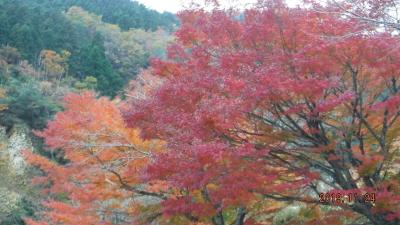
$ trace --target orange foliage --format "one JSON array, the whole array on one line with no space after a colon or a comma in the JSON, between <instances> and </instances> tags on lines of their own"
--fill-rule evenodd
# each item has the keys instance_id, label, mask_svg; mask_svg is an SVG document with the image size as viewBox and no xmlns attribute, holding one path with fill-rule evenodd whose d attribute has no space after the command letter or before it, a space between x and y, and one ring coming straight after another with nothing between
<instances>
[{"instance_id":1,"label":"orange foliage","mask_svg":"<svg viewBox=\"0 0 400 225\"><path fill-rule=\"evenodd\" d=\"M35 133L39 136L45 138L45 144L52 149L61 149L65 159L69 161L66 165L61 165L45 157L30 153L26 153L26 158L32 165L36 165L47 175L48 179L35 179L50 188L45 190L53 197L43 205L52 210L45 214L46 220L51 224L106 224L114 215L127 213L131 212L136 203L129 200L135 192L140 179L139 172L148 162L152 153L161 151L163 143L159 141L144 141L139 138L137 129L126 128L120 112L117 106L106 98L96 99L93 93L85 92L81 94L70 94L65 97L65 111L58 113L53 121L49 122L47 129ZM27 220L28 224L35 225L33 221Z\"/></svg>"}]
</instances>

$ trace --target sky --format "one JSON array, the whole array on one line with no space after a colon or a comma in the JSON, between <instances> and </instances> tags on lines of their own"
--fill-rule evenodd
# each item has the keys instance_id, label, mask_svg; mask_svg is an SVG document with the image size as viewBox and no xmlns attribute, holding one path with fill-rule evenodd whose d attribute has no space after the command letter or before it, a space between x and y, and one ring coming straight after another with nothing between
<instances>
[{"instance_id":1,"label":"sky","mask_svg":"<svg viewBox=\"0 0 400 225\"><path fill-rule=\"evenodd\" d=\"M175 13L180 10L184 9L184 5L186 4L187 5L190 0L135 0L143 4L149 8L154 9L160 12L168 11L169 12ZM235 4L241 4L243 5L250 4L258 1L256 0L225 0L225 2L235 2ZM290 6L291 5L296 4L299 0L287 0Z\"/></svg>"},{"instance_id":2,"label":"sky","mask_svg":"<svg viewBox=\"0 0 400 225\"><path fill-rule=\"evenodd\" d=\"M143 4L149 8L154 9L160 12L167 11L175 13L176 12L182 9L182 4L184 0L136 0L139 2Z\"/></svg>"}]
</instances>

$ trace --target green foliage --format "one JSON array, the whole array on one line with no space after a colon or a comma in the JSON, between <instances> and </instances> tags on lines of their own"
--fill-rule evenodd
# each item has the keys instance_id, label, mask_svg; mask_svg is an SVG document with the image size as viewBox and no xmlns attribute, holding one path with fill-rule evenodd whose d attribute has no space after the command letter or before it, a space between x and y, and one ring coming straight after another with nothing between
<instances>
[{"instance_id":1,"label":"green foliage","mask_svg":"<svg viewBox=\"0 0 400 225\"><path fill-rule=\"evenodd\" d=\"M153 56L163 56L167 43L170 39L170 35L166 30L171 31L177 22L175 16L168 13L160 14L153 10L149 10L142 5L128 0L81 0L33 0L29 1L19 0L2 0L0 4L0 45L15 47L21 53L17 60L26 59L33 65L42 65L42 51L61 53L65 51L71 53L67 65L63 66L64 71L58 69L54 63L41 69L56 69L47 71L51 74L57 73L57 77L64 76L72 76L80 80L84 79L88 74L95 76L98 81L97 89L104 95L114 96L123 89L123 84L134 77L141 69L148 66L148 57ZM90 71L97 64L101 66L94 71ZM102 41L95 40L100 33ZM0 61L1 70L5 61ZM157 30L160 26L163 30Z\"/></svg>"},{"instance_id":2,"label":"green foliage","mask_svg":"<svg viewBox=\"0 0 400 225\"><path fill-rule=\"evenodd\" d=\"M76 89L81 90L86 89L93 90L97 88L97 79L95 77L91 76L87 76L83 81L77 81L74 86Z\"/></svg>"},{"instance_id":3,"label":"green foliage","mask_svg":"<svg viewBox=\"0 0 400 225\"><path fill-rule=\"evenodd\" d=\"M42 49L51 49L57 51L64 49L70 50L76 46L76 39L74 29L66 18L57 10L52 7L43 7L44 2L42 1L5 0L0 2L0 28L1 26L0 44L13 46L17 48L25 59L29 59L31 62L35 61L38 55Z\"/></svg>"},{"instance_id":4,"label":"green foliage","mask_svg":"<svg viewBox=\"0 0 400 225\"><path fill-rule=\"evenodd\" d=\"M178 20L174 14L166 12L164 13L159 13L154 10L148 9L143 5L136 1L126 0L56 0L56 2L65 10L73 6L79 6L88 11L102 16L104 22L116 24L124 30L128 30L132 28L136 29L141 28L147 30L156 30L161 27L170 31L178 24Z\"/></svg>"},{"instance_id":5,"label":"green foliage","mask_svg":"<svg viewBox=\"0 0 400 225\"><path fill-rule=\"evenodd\" d=\"M168 43L172 40L171 36L164 30L160 29L156 31L152 32L139 29L131 29L128 31L123 31L116 25L103 22L101 16L88 12L79 7L73 7L69 8L65 15L76 27L80 27L81 30L90 31L80 36L95 36L96 33L101 35L104 39L103 44L106 57L111 63L115 71L119 73L124 80L126 82L133 78L141 69L148 66L148 59L150 56L157 57L163 57L165 54L165 50ZM82 72L83 65L80 63L85 59L81 57L84 52L80 51L79 54L73 55L72 60L75 62L70 64L73 68L73 73L85 76L87 75Z\"/></svg>"},{"instance_id":6,"label":"green foliage","mask_svg":"<svg viewBox=\"0 0 400 225\"><path fill-rule=\"evenodd\" d=\"M62 11L66 10L75 5L102 16L103 21L119 25L123 29L140 28L146 30L156 30L159 26L171 31L178 24L177 19L173 14L167 13L160 14L153 10L148 9L139 3L128 0L69 0L33 0L29 1L19 0L2 0L0 4L0 44L7 44L19 49L24 58L34 61L42 49L50 49L58 52L65 49L71 52L78 47L82 37L79 36L80 32L63 16Z\"/></svg>"},{"instance_id":7,"label":"green foliage","mask_svg":"<svg viewBox=\"0 0 400 225\"><path fill-rule=\"evenodd\" d=\"M29 216L33 217L34 216L35 204L31 201L32 200L25 197L27 196L24 196L16 202L15 207L9 214L0 220L0 225L24 225L25 223L22 218L25 217Z\"/></svg>"},{"instance_id":8,"label":"green foliage","mask_svg":"<svg viewBox=\"0 0 400 225\"><path fill-rule=\"evenodd\" d=\"M139 3L127 0L0 0L0 125L10 128L17 124L27 124L32 129L38 130L44 128L49 118L61 109L59 102L64 94L71 91L71 88L97 90L103 95L114 97L123 89L124 84L148 64L148 57L165 55L166 42L170 39L170 33L177 23L176 17L169 13L161 14L153 10L149 10ZM17 177L3 165L0 158L0 225L11 225L26 224L20 219L27 216L34 217L34 211L40 211L32 186L26 183L26 177ZM62 164L66 163L61 154L44 151L41 138L32 137L33 143L39 153ZM66 12L73 6L81 6L75 18L70 18Z\"/></svg>"},{"instance_id":9,"label":"green foliage","mask_svg":"<svg viewBox=\"0 0 400 225\"><path fill-rule=\"evenodd\" d=\"M106 95L113 97L117 95L118 90L120 90L123 86L123 81L120 75L114 71L110 62L106 57L102 38L100 35L96 35L93 41L90 45L83 49L82 56L82 70L84 74L91 74L96 78L98 82L97 89L101 94Z\"/></svg>"},{"instance_id":10,"label":"green foliage","mask_svg":"<svg viewBox=\"0 0 400 225\"><path fill-rule=\"evenodd\" d=\"M41 90L37 81L31 78L22 77L18 79L11 78L4 83L2 87L7 90L5 98L0 99L0 104L7 105L7 109L0 112L0 118L2 125L9 127L16 123L20 123L22 122L27 124L34 129L41 129L45 127L47 120L53 116L61 107L49 97L44 95Z\"/></svg>"}]
</instances>

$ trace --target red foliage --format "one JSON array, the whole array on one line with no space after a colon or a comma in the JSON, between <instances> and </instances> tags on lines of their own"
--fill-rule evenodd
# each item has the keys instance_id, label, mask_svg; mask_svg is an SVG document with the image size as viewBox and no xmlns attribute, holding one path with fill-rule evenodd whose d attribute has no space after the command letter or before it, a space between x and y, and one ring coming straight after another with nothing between
<instances>
[{"instance_id":1,"label":"red foliage","mask_svg":"<svg viewBox=\"0 0 400 225\"><path fill-rule=\"evenodd\" d=\"M164 207L168 214L186 215L192 213L198 216L194 204L209 203L213 208L216 214L231 207L249 206L255 201L262 201L259 194L286 196L281 199L298 199L299 191L322 177L309 169L317 164L325 166L336 176L335 184L346 190L356 188L360 190L378 185L380 180L367 181L381 169L384 156L366 155L378 150L363 143L363 159L344 155L351 151L351 145L356 146L356 129L363 138L380 138L375 134L382 126L376 124L382 117L381 107L388 108L390 118L397 122L397 96L385 100L376 97L384 93L391 79L397 80L399 72L398 51L392 51L393 46L398 44L398 38L386 33L377 31L375 27L353 18L347 18L310 9L285 7L280 1L264 1L258 9L247 10L241 18L232 11L215 10L210 13L202 10L181 12L182 26L176 34L178 40L169 50L169 59L165 61L153 61L152 66L155 72L166 79L162 86L156 90L150 98L136 102L124 113L128 124L133 127L140 127L144 138L159 138L168 142L168 149L166 153L157 156L145 173L148 180L161 179L184 193L184 198L168 200ZM350 166L360 174L339 175L335 173L347 173ZM356 183L357 176L363 176L366 183ZM340 147L340 143L348 143L350 136L350 147ZM197 197L199 190L202 194L202 198ZM319 173L328 172L318 168ZM398 205L392 211L398 210Z\"/></svg>"},{"instance_id":2,"label":"red foliage","mask_svg":"<svg viewBox=\"0 0 400 225\"><path fill-rule=\"evenodd\" d=\"M104 222L88 212L99 207L96 201L116 199L121 201L128 196L116 177L106 177L104 168L116 170L131 185L159 182L167 187L162 192L161 211L168 218L185 218L182 223L212 221L217 225L223 225L224 216L235 211L235 224L257 224L252 216L269 212L262 206L277 201L320 204L315 196L325 183L327 189L344 193L372 191L385 201L375 204L358 202L343 206L339 215L363 214L373 223L398 224L400 207L398 200L400 192L386 183L394 184L398 169L397 138L399 134L398 84L400 51L393 51L393 46L398 46L398 37L352 17L344 17L334 13L322 13L314 8L288 8L280 1L261 1L257 8L247 10L242 14L217 9L210 12L202 10L180 12L182 23L176 35L178 40L168 49L168 60L153 59L151 71L163 80L141 98L136 98L124 106L124 121L117 107L105 99L96 100L91 94L71 95L67 99L66 111L58 114L45 131L39 133L51 148L61 148L72 162L66 166L58 166L37 156L28 156L31 162L40 166L54 183L51 192L67 192L72 204L50 202L47 207L54 209L48 215L48 220L75 224L77 218L67 219L60 209L69 214L79 214L87 224ZM144 141L136 137L133 128L140 128L145 139L161 139L167 143L164 151L150 151L149 158L124 164L120 159L143 156L136 146ZM317 209L308 222L314 224L341 224L340 219L332 215L324 216ZM323 9L329 11L332 5Z\"/></svg>"}]
</instances>

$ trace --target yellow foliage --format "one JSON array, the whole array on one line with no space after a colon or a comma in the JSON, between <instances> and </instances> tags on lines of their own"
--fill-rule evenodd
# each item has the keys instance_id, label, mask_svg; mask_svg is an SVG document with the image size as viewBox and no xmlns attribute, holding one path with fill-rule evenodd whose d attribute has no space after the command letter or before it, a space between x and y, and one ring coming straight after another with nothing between
<instances>
[{"instance_id":1,"label":"yellow foliage","mask_svg":"<svg viewBox=\"0 0 400 225\"><path fill-rule=\"evenodd\" d=\"M2 99L6 97L6 94L7 90L3 88L0 88L0 99ZM3 104L0 104L0 111L5 110L7 109L7 105Z\"/></svg>"},{"instance_id":2,"label":"yellow foliage","mask_svg":"<svg viewBox=\"0 0 400 225\"><path fill-rule=\"evenodd\" d=\"M51 50L42 50L40 54L40 63L45 72L46 76L54 77L58 78L64 74L65 74L68 68L67 63L68 58L70 57L71 53L65 50L61 51L61 55Z\"/></svg>"}]
</instances>

